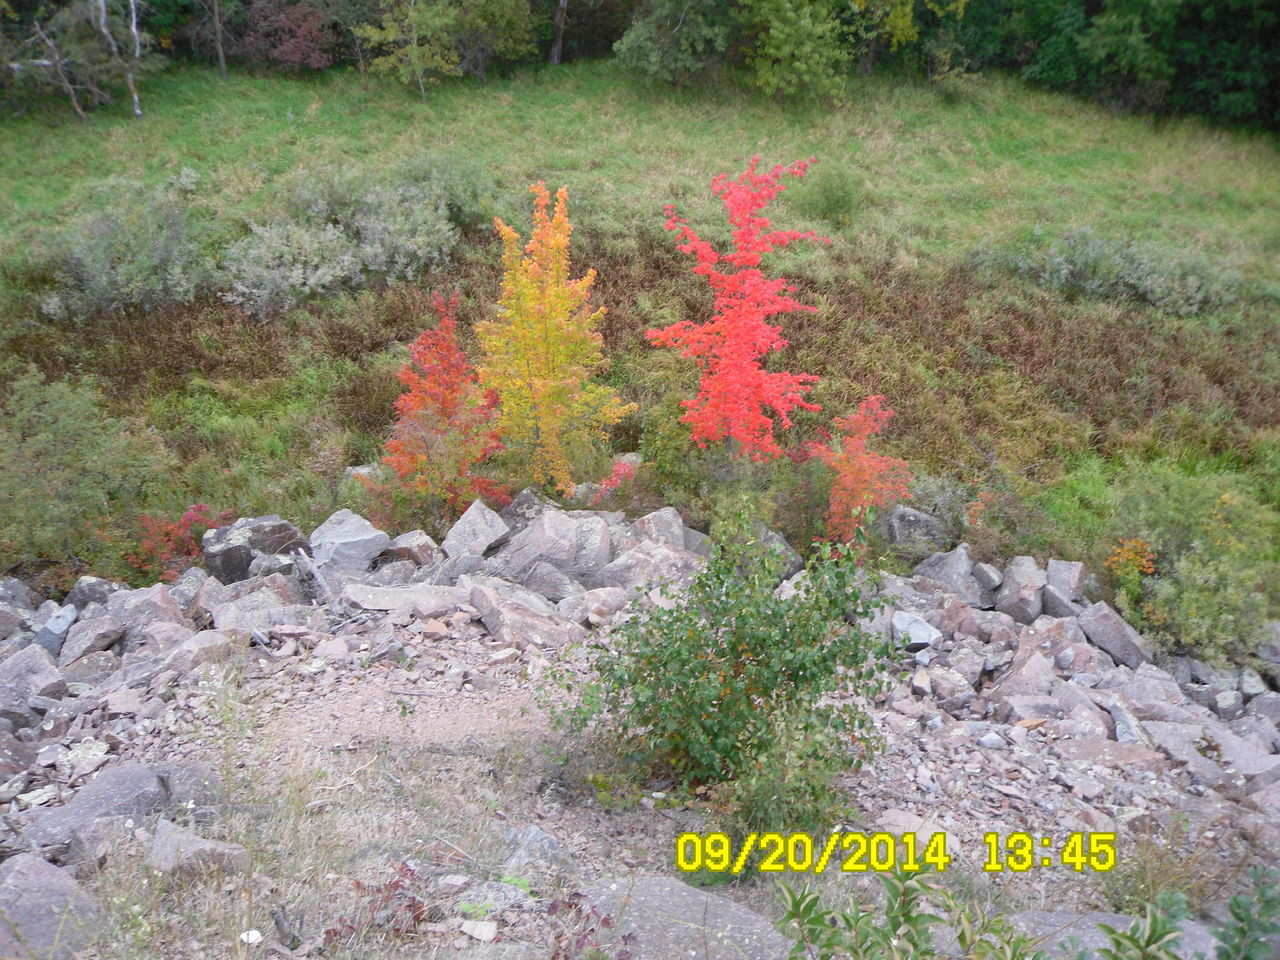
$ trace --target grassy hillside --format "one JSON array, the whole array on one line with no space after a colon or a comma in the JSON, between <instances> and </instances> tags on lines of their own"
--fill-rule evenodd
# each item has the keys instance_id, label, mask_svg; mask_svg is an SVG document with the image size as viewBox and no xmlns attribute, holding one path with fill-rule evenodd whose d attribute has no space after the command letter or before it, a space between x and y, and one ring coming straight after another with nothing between
<instances>
[{"instance_id":1,"label":"grassy hillside","mask_svg":"<svg viewBox=\"0 0 1280 960\"><path fill-rule=\"evenodd\" d=\"M202 241L211 253L279 209L285 190L327 168L382 170L423 152L450 159L493 185L493 211L524 230L532 179L569 186L577 265L596 268L614 383L646 411L617 431L617 449L679 437L669 426L691 382L686 364L645 346L642 330L705 309L710 300L662 228L664 204L673 203L704 235L723 237L723 216L707 185L716 173L737 173L756 152L769 164L815 155L820 164L773 208L776 226L816 229L833 243L798 246L772 262L818 311L790 318L779 367L817 373L824 412L801 423L802 437L872 393L884 393L898 414L881 444L927 476L920 502L957 518L983 489L991 493L984 550L1055 549L1099 557L1113 530L1097 502L1155 460L1170 461L1183 478L1217 475L1246 502L1280 507L1280 323L1280 154L1274 141L1181 122L1157 125L989 76L957 89L886 76L866 79L841 109L763 100L728 87L679 91L637 86L609 63L582 63L480 84L441 85L422 104L406 89L332 71L317 79L235 76L222 83L211 70L183 69L149 80L142 123L105 110L83 124L32 118L0 121L0 259L9 350L51 374L96 374L112 415L140 417L178 459L146 501L174 515L197 498L242 513L272 511L315 522L338 503L342 467L376 457L390 421L402 345L427 323L425 290L437 284L462 288L464 325L491 310L499 279L497 243L485 228L470 234L453 266L415 286L344 295L259 325L211 296L188 305L97 318L68 333L34 313L44 248L66 219L115 202L114 176L160 185L187 168L198 174L192 202L210 227ZM1185 262L1195 278L1226 285L1234 298L1187 316L1109 294L1079 296L1016 273L1082 227L1097 241L1105 265L1136 243L1148 273ZM799 536L814 532L821 504L775 488L783 519ZM704 483L663 490L695 513L707 508Z\"/></svg>"}]
</instances>

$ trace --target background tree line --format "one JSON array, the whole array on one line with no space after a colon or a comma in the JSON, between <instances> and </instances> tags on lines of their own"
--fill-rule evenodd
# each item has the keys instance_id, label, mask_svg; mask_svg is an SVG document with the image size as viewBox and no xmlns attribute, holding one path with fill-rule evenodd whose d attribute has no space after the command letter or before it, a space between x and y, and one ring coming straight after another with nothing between
<instances>
[{"instance_id":1,"label":"background tree line","mask_svg":"<svg viewBox=\"0 0 1280 960\"><path fill-rule=\"evenodd\" d=\"M889 67L945 80L987 68L1015 71L1031 82L1127 108L1166 114L1197 114L1216 122L1280 130L1280 7L1271 0L296 0L0 0L0 91L14 111L39 110L61 100L79 114L126 94L140 116L137 79L175 59L254 69L305 72L346 65L399 78L425 97L429 84L443 77L476 76L524 62L615 55L638 76L679 85L731 75L771 95L842 96L850 75Z\"/></svg>"}]
</instances>

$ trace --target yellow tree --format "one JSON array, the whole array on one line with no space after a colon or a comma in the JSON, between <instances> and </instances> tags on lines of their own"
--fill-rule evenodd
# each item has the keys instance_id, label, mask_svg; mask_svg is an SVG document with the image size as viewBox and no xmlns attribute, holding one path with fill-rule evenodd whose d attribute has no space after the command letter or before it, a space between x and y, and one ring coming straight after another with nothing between
<instances>
[{"instance_id":1,"label":"yellow tree","mask_svg":"<svg viewBox=\"0 0 1280 960\"><path fill-rule=\"evenodd\" d=\"M570 279L569 244L571 230L565 187L556 194L554 209L549 213L550 195L544 181L529 187L535 198L532 233L528 244L522 247L520 235L500 219L494 221L503 242L504 275L497 319L476 326L484 357L477 371L484 388L496 391L500 399L498 427L508 448L529 450L532 479L568 493L573 489L569 453L607 438L606 429L635 408L623 404L613 391L588 379L605 366L601 337L596 328L605 308L591 309L590 296L595 277L593 269L578 279Z\"/></svg>"}]
</instances>

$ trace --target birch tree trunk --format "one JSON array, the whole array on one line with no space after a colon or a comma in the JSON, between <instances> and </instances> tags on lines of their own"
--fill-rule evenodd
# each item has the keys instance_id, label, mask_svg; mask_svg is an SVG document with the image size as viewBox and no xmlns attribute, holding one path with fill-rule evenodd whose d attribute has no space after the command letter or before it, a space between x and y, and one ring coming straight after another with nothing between
<instances>
[{"instance_id":1,"label":"birch tree trunk","mask_svg":"<svg viewBox=\"0 0 1280 960\"><path fill-rule=\"evenodd\" d=\"M549 59L550 65L559 65L561 61L564 32L566 23L569 0L559 0L554 21L554 37Z\"/></svg>"}]
</instances>

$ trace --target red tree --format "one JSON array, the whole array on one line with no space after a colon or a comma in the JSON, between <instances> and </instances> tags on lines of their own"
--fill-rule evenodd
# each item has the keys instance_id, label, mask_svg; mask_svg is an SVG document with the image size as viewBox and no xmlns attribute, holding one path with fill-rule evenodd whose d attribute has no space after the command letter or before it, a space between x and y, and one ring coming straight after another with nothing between
<instances>
[{"instance_id":1,"label":"red tree","mask_svg":"<svg viewBox=\"0 0 1280 960\"><path fill-rule=\"evenodd\" d=\"M243 49L250 59L258 61L270 60L286 68L324 69L332 65L335 38L327 16L317 8L306 2L289 3L284 0L255 0L248 9L247 20L249 27L243 42Z\"/></svg>"},{"instance_id":2,"label":"red tree","mask_svg":"<svg viewBox=\"0 0 1280 960\"><path fill-rule=\"evenodd\" d=\"M787 295L791 288L785 279L767 279L759 268L763 255L802 239L826 240L811 232L771 230L771 222L760 213L784 188L782 174L803 178L813 158L757 174L758 155L736 179L721 175L712 180L712 192L722 198L732 229L733 252L720 253L668 205L666 229L680 232L678 249L695 257L694 273L707 277L715 296L714 317L704 324L685 320L645 334L655 345L676 347L698 364L701 376L698 396L683 403L693 439L701 446L729 437L756 460L772 459L783 454L773 435L775 420L785 429L791 427L790 412L797 407L816 411L819 407L802 399L818 378L812 375L765 371L762 361L767 354L787 346L780 329L766 320L772 315L814 310Z\"/></svg>"},{"instance_id":3,"label":"red tree","mask_svg":"<svg viewBox=\"0 0 1280 960\"><path fill-rule=\"evenodd\" d=\"M399 418L386 445L384 460L413 493L439 498L453 508L462 509L478 496L504 503L510 498L504 486L471 472L474 466L503 448L496 430L489 426L499 401L495 392L481 390L467 357L456 342L456 295L448 302L436 291L431 302L440 320L435 329L424 331L410 348L410 362L397 373L406 390L395 402Z\"/></svg>"},{"instance_id":4,"label":"red tree","mask_svg":"<svg viewBox=\"0 0 1280 960\"><path fill-rule=\"evenodd\" d=\"M871 452L866 445L869 437L879 433L893 416L893 410L883 407L883 396L865 397L855 414L834 420L834 425L843 434L838 449L819 443L809 443L808 451L836 472L831 487L827 524L829 537L840 542L851 542L865 521L868 509L884 507L907 496L911 475L905 461Z\"/></svg>"}]
</instances>

